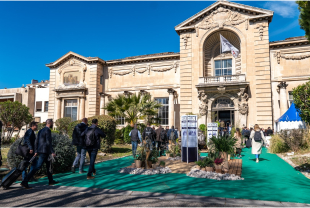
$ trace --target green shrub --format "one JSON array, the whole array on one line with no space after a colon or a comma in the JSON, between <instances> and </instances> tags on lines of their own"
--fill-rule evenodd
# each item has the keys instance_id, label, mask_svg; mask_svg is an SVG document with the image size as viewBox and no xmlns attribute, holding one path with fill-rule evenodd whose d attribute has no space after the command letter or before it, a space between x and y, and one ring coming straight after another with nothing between
<instances>
[{"instance_id":1,"label":"green shrub","mask_svg":"<svg viewBox=\"0 0 310 208\"><path fill-rule=\"evenodd\" d=\"M88 121L89 127L91 124L93 119L98 119L98 127L106 134L106 138L101 140L101 151L106 152L106 153L112 151L112 145L114 144L116 127L116 121L113 117L106 115L98 115L100 116L95 116L88 118L89 123Z\"/></svg>"},{"instance_id":2,"label":"green shrub","mask_svg":"<svg viewBox=\"0 0 310 208\"><path fill-rule=\"evenodd\" d=\"M123 133L124 141L126 144L130 144L131 142L131 136L130 138L129 134L133 128L134 127L132 127L129 125L128 125L122 129ZM142 137L142 133L141 131L141 135Z\"/></svg>"},{"instance_id":3,"label":"green shrub","mask_svg":"<svg viewBox=\"0 0 310 208\"><path fill-rule=\"evenodd\" d=\"M76 153L74 146L71 145L71 141L68 136L65 135L52 133L52 144L57 157L55 163L53 163L53 173L59 173L68 171L72 165L73 161L75 158L75 151ZM7 158L9 167L13 168L18 166L22 159L22 157L15 154L15 152L20 142L23 138L19 138L21 139L16 140L11 146L8 153L8 157ZM37 175L46 174L46 169L45 165L36 173Z\"/></svg>"},{"instance_id":4,"label":"green shrub","mask_svg":"<svg viewBox=\"0 0 310 208\"><path fill-rule=\"evenodd\" d=\"M45 121L44 123L38 123L37 131L41 130L42 129L46 126L46 125Z\"/></svg>"},{"instance_id":5,"label":"green shrub","mask_svg":"<svg viewBox=\"0 0 310 208\"><path fill-rule=\"evenodd\" d=\"M282 130L278 135L283 139L285 143L289 148L291 150L295 152L296 152L302 148L306 143L306 139L304 138L305 134L305 131L302 129L293 129L289 130Z\"/></svg>"},{"instance_id":6,"label":"green shrub","mask_svg":"<svg viewBox=\"0 0 310 208\"><path fill-rule=\"evenodd\" d=\"M68 127L68 133L67 133L70 139L71 137L72 139L72 136L74 129L76 125L82 122L82 120L78 120L70 122L69 126Z\"/></svg>"},{"instance_id":7,"label":"green shrub","mask_svg":"<svg viewBox=\"0 0 310 208\"><path fill-rule=\"evenodd\" d=\"M228 154L232 154L234 153L234 149L237 139L236 139L232 136L220 136L216 137L214 136L210 138L210 140L209 145L211 150L214 151L223 152L227 152Z\"/></svg>"},{"instance_id":8,"label":"green shrub","mask_svg":"<svg viewBox=\"0 0 310 208\"><path fill-rule=\"evenodd\" d=\"M270 144L269 151L271 153L281 153L286 152L290 149L289 148L285 143L283 139L277 134L275 135L273 135L270 140Z\"/></svg>"},{"instance_id":9,"label":"green shrub","mask_svg":"<svg viewBox=\"0 0 310 208\"><path fill-rule=\"evenodd\" d=\"M56 130L63 134L68 134L68 131L69 125L71 122L72 121L70 117L66 117L58 119L57 119L55 123L56 127Z\"/></svg>"},{"instance_id":10,"label":"green shrub","mask_svg":"<svg viewBox=\"0 0 310 208\"><path fill-rule=\"evenodd\" d=\"M56 134L60 134L60 132L56 130L51 130L51 132Z\"/></svg>"},{"instance_id":11,"label":"green shrub","mask_svg":"<svg viewBox=\"0 0 310 208\"><path fill-rule=\"evenodd\" d=\"M234 127L232 127L231 132L231 136L235 136L234 135L236 131L236 128Z\"/></svg>"},{"instance_id":12,"label":"green shrub","mask_svg":"<svg viewBox=\"0 0 310 208\"><path fill-rule=\"evenodd\" d=\"M199 129L203 132L207 131L206 130L206 125L205 124L201 124L199 127Z\"/></svg>"},{"instance_id":13,"label":"green shrub","mask_svg":"<svg viewBox=\"0 0 310 208\"><path fill-rule=\"evenodd\" d=\"M203 161L203 162L206 168L207 167L213 167L214 165L214 160L210 157L205 157Z\"/></svg>"},{"instance_id":14,"label":"green shrub","mask_svg":"<svg viewBox=\"0 0 310 208\"><path fill-rule=\"evenodd\" d=\"M119 129L116 129L115 134L115 142L113 143L118 144L124 144L124 142L123 131Z\"/></svg>"}]
</instances>

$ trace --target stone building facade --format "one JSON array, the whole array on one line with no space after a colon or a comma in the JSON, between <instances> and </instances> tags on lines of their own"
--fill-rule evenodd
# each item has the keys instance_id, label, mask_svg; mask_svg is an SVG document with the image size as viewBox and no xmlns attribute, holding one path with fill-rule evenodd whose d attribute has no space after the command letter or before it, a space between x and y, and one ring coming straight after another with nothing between
<instances>
[{"instance_id":1,"label":"stone building facade","mask_svg":"<svg viewBox=\"0 0 310 208\"><path fill-rule=\"evenodd\" d=\"M97 57L84 57L71 51L56 61L47 65L50 69L50 85L48 117L56 119L66 116L70 116L75 119L108 113L101 108L112 98L118 94L143 93L149 93L159 102L163 103L163 107L159 113L163 125L180 127L180 116L188 114L199 114L199 124L204 124L221 119L231 123L238 127L258 124L262 127L273 127L274 121L278 118L288 109L291 100L290 91L298 85L308 80L310 67L309 43L304 37L290 38L283 41L269 42L269 25L273 17L273 11L263 9L226 1L218 1L183 22L175 27L180 39L180 53L169 52L131 57L121 59L106 61ZM220 33L241 52L235 59L230 52L220 53Z\"/></svg>"}]
</instances>

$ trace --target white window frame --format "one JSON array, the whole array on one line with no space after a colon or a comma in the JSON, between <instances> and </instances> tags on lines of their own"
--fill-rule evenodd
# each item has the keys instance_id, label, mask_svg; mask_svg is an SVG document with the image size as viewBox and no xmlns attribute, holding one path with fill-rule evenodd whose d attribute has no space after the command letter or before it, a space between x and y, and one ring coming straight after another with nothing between
<instances>
[{"instance_id":1,"label":"white window frame","mask_svg":"<svg viewBox=\"0 0 310 208\"><path fill-rule=\"evenodd\" d=\"M167 104L162 104L164 103L160 102L162 105L163 106L159 109L158 110L158 114L157 116L159 117L160 112L164 106L165 107L167 108L167 118L160 118L160 120L159 124L162 125L168 126L169 124L169 97L158 97L154 99L156 100L155 101L159 102L158 101L158 100L163 99L167 99L168 103L167 101ZM163 119L168 121L167 122L167 123L162 122Z\"/></svg>"}]
</instances>

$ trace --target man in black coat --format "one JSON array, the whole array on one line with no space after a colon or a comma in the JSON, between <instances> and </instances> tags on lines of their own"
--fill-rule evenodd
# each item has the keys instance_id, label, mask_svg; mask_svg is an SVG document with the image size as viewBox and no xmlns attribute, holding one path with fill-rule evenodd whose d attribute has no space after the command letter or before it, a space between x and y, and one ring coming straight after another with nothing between
<instances>
[{"instance_id":1,"label":"man in black coat","mask_svg":"<svg viewBox=\"0 0 310 208\"><path fill-rule=\"evenodd\" d=\"M96 174L96 170L94 165L99 148L100 150L100 145L101 141L100 137L105 138L106 136L104 132L99 128L97 127L98 125L98 121L97 119L93 119L92 121L92 125L85 130L81 135L82 137L85 136L84 144L86 149L88 153L90 158L90 162L89 169L87 175L87 179L94 179ZM94 176L91 175L93 174Z\"/></svg>"},{"instance_id":2,"label":"man in black coat","mask_svg":"<svg viewBox=\"0 0 310 208\"><path fill-rule=\"evenodd\" d=\"M36 137L34 131L38 130L37 129L37 122L31 122L30 125L30 127L26 132L24 136L24 144L26 144L29 149L29 155L23 159L28 161L33 157L34 153L34 150ZM35 158L32 162L30 169L30 171L34 169L36 167L37 163L37 158ZM27 173L25 169L22 174L22 175L23 181L27 175ZM29 180L36 180L33 178Z\"/></svg>"},{"instance_id":3,"label":"man in black coat","mask_svg":"<svg viewBox=\"0 0 310 208\"><path fill-rule=\"evenodd\" d=\"M33 155L38 155L39 157L36 167L32 170L29 173L22 182L21 185L22 186L27 189L31 188L28 184L29 179L33 177L36 172L42 167L43 163L45 163L47 168L47 174L49 181L49 185L53 185L58 183L59 182L53 180L51 162L52 158L56 156L53 148L52 145L51 128L53 128L53 123L52 119L48 119L46 122L46 127L45 127L39 131L37 137L35 141L35 146L34 150L35 154Z\"/></svg>"},{"instance_id":4,"label":"man in black coat","mask_svg":"<svg viewBox=\"0 0 310 208\"><path fill-rule=\"evenodd\" d=\"M147 126L144 130L142 136L143 140L147 139L145 138L147 137L152 141L152 145L155 146L156 133L152 127L150 127L150 123L147 123Z\"/></svg>"},{"instance_id":5,"label":"man in black coat","mask_svg":"<svg viewBox=\"0 0 310 208\"><path fill-rule=\"evenodd\" d=\"M78 164L78 163L80 159L79 172L80 174L85 173L87 172L83 170L84 162L85 162L86 150L87 149L83 148L84 139L81 135L86 129L88 126L88 120L87 118L83 118L81 123L76 125L73 132L72 137L72 145L75 145L77 148L77 154L72 166L71 170L74 174L75 172L75 168Z\"/></svg>"}]
</instances>

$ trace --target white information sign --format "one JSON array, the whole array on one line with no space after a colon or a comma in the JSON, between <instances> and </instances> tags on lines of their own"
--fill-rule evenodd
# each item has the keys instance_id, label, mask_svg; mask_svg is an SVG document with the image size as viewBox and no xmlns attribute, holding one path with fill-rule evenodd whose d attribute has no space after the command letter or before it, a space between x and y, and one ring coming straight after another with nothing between
<instances>
[{"instance_id":1,"label":"white information sign","mask_svg":"<svg viewBox=\"0 0 310 208\"><path fill-rule=\"evenodd\" d=\"M197 115L186 115L181 117L181 125L182 143L182 155L183 153L183 148L187 148L187 151L185 152L188 152L188 148L198 148L198 127L197 119ZM198 159L198 149L195 151L197 154L197 161ZM189 154L186 154L187 158L187 163L188 161Z\"/></svg>"},{"instance_id":2,"label":"white information sign","mask_svg":"<svg viewBox=\"0 0 310 208\"><path fill-rule=\"evenodd\" d=\"M216 136L217 138L218 132L218 123L212 122L214 123L207 123L207 139L209 143L209 139L213 136Z\"/></svg>"}]
</instances>

